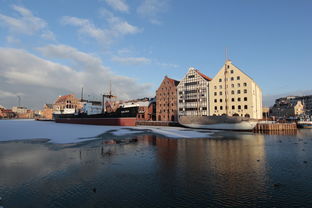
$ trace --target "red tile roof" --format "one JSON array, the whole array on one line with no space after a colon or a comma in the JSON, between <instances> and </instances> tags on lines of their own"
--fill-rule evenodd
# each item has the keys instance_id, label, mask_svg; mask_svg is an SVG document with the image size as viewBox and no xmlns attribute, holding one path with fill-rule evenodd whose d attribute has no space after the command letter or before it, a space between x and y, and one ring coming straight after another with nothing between
<instances>
[{"instance_id":1,"label":"red tile roof","mask_svg":"<svg viewBox=\"0 0 312 208\"><path fill-rule=\"evenodd\" d=\"M55 104L60 103L62 103L71 98L75 98L76 97L72 94L68 94L70 95L66 95L58 97L56 101L55 100Z\"/></svg>"},{"instance_id":2,"label":"red tile roof","mask_svg":"<svg viewBox=\"0 0 312 208\"><path fill-rule=\"evenodd\" d=\"M165 78L167 78L170 82L176 86L179 84L179 81L172 79L166 76Z\"/></svg>"},{"instance_id":3,"label":"red tile roof","mask_svg":"<svg viewBox=\"0 0 312 208\"><path fill-rule=\"evenodd\" d=\"M195 71L206 80L209 81L213 80L209 77L200 72L200 71L196 69Z\"/></svg>"}]
</instances>

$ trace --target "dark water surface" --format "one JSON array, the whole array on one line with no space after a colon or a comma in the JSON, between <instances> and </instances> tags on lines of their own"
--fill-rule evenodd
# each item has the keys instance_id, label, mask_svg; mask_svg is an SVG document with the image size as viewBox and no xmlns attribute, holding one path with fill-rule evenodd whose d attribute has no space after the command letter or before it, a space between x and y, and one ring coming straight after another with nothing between
<instances>
[{"instance_id":1,"label":"dark water surface","mask_svg":"<svg viewBox=\"0 0 312 208\"><path fill-rule=\"evenodd\" d=\"M312 207L312 130L302 130L294 135L266 135L249 133L227 132L218 132L210 138L192 139L168 139L153 135L139 135L131 137L120 137L104 138L77 144L52 144L42 140L6 142L0 142L0 195L2 199L0 205L6 208L25 207L196 207Z\"/></svg>"}]
</instances>

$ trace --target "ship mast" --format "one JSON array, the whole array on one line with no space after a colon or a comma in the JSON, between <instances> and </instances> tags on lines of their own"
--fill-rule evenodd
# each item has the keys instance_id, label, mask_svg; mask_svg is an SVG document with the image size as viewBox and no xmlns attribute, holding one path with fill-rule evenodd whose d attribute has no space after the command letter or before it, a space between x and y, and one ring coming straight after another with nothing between
<instances>
[{"instance_id":1,"label":"ship mast","mask_svg":"<svg viewBox=\"0 0 312 208\"><path fill-rule=\"evenodd\" d=\"M108 98L111 103L111 98L116 98L116 96L112 94L111 85L111 80L110 82L110 89L108 94L103 94L102 97L102 113L104 113L104 104L105 98Z\"/></svg>"}]
</instances>

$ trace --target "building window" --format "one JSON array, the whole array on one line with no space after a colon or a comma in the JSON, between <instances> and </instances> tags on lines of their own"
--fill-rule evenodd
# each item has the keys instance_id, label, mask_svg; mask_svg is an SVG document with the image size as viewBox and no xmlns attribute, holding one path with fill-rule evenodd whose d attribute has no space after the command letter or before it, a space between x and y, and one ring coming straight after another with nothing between
<instances>
[{"instance_id":1,"label":"building window","mask_svg":"<svg viewBox=\"0 0 312 208\"><path fill-rule=\"evenodd\" d=\"M222 79L220 77L219 82L222 82Z\"/></svg>"},{"instance_id":2,"label":"building window","mask_svg":"<svg viewBox=\"0 0 312 208\"><path fill-rule=\"evenodd\" d=\"M234 88L234 84L231 84L231 87Z\"/></svg>"},{"instance_id":3,"label":"building window","mask_svg":"<svg viewBox=\"0 0 312 208\"><path fill-rule=\"evenodd\" d=\"M220 106L220 110L223 110L223 106Z\"/></svg>"},{"instance_id":4,"label":"building window","mask_svg":"<svg viewBox=\"0 0 312 208\"><path fill-rule=\"evenodd\" d=\"M222 95L222 92L220 90L219 95Z\"/></svg>"},{"instance_id":5,"label":"building window","mask_svg":"<svg viewBox=\"0 0 312 208\"><path fill-rule=\"evenodd\" d=\"M247 101L247 97L244 97L244 101Z\"/></svg>"},{"instance_id":6,"label":"building window","mask_svg":"<svg viewBox=\"0 0 312 208\"><path fill-rule=\"evenodd\" d=\"M242 84L244 85L245 88L247 85L247 83Z\"/></svg>"},{"instance_id":7,"label":"building window","mask_svg":"<svg viewBox=\"0 0 312 208\"><path fill-rule=\"evenodd\" d=\"M240 80L240 76L237 76L237 80Z\"/></svg>"},{"instance_id":8,"label":"building window","mask_svg":"<svg viewBox=\"0 0 312 208\"><path fill-rule=\"evenodd\" d=\"M232 75L234 72L234 70L229 71L231 72Z\"/></svg>"},{"instance_id":9,"label":"building window","mask_svg":"<svg viewBox=\"0 0 312 208\"><path fill-rule=\"evenodd\" d=\"M235 108L234 104L233 106L232 104L232 110L236 109Z\"/></svg>"},{"instance_id":10,"label":"building window","mask_svg":"<svg viewBox=\"0 0 312 208\"><path fill-rule=\"evenodd\" d=\"M240 87L240 83L239 84L238 82L237 87Z\"/></svg>"},{"instance_id":11,"label":"building window","mask_svg":"<svg viewBox=\"0 0 312 208\"><path fill-rule=\"evenodd\" d=\"M230 100L233 102L236 100L233 98Z\"/></svg>"},{"instance_id":12,"label":"building window","mask_svg":"<svg viewBox=\"0 0 312 208\"><path fill-rule=\"evenodd\" d=\"M241 105L238 105L238 109L240 110L241 109Z\"/></svg>"},{"instance_id":13,"label":"building window","mask_svg":"<svg viewBox=\"0 0 312 208\"><path fill-rule=\"evenodd\" d=\"M214 95L217 96L217 92L214 92Z\"/></svg>"},{"instance_id":14,"label":"building window","mask_svg":"<svg viewBox=\"0 0 312 208\"><path fill-rule=\"evenodd\" d=\"M214 99L214 102L217 103L217 99Z\"/></svg>"},{"instance_id":15,"label":"building window","mask_svg":"<svg viewBox=\"0 0 312 208\"><path fill-rule=\"evenodd\" d=\"M244 89L244 93L246 94L247 93L247 89Z\"/></svg>"},{"instance_id":16,"label":"building window","mask_svg":"<svg viewBox=\"0 0 312 208\"><path fill-rule=\"evenodd\" d=\"M219 89L222 89L222 85L219 85Z\"/></svg>"},{"instance_id":17,"label":"building window","mask_svg":"<svg viewBox=\"0 0 312 208\"><path fill-rule=\"evenodd\" d=\"M220 99L220 103L222 103L222 101L224 100Z\"/></svg>"},{"instance_id":18,"label":"building window","mask_svg":"<svg viewBox=\"0 0 312 208\"><path fill-rule=\"evenodd\" d=\"M241 98L238 98L239 103L241 100Z\"/></svg>"},{"instance_id":19,"label":"building window","mask_svg":"<svg viewBox=\"0 0 312 208\"><path fill-rule=\"evenodd\" d=\"M188 78L194 78L196 76L194 75L189 75Z\"/></svg>"},{"instance_id":20,"label":"building window","mask_svg":"<svg viewBox=\"0 0 312 208\"><path fill-rule=\"evenodd\" d=\"M234 81L234 77L231 77L231 81Z\"/></svg>"},{"instance_id":21,"label":"building window","mask_svg":"<svg viewBox=\"0 0 312 208\"><path fill-rule=\"evenodd\" d=\"M217 110L217 106L215 106L214 109Z\"/></svg>"},{"instance_id":22,"label":"building window","mask_svg":"<svg viewBox=\"0 0 312 208\"><path fill-rule=\"evenodd\" d=\"M248 106L246 105L244 105L244 109L248 109Z\"/></svg>"},{"instance_id":23,"label":"building window","mask_svg":"<svg viewBox=\"0 0 312 208\"><path fill-rule=\"evenodd\" d=\"M235 94L234 89L233 91L232 89L231 94Z\"/></svg>"},{"instance_id":24,"label":"building window","mask_svg":"<svg viewBox=\"0 0 312 208\"><path fill-rule=\"evenodd\" d=\"M217 89L217 86L214 86L214 89Z\"/></svg>"}]
</instances>

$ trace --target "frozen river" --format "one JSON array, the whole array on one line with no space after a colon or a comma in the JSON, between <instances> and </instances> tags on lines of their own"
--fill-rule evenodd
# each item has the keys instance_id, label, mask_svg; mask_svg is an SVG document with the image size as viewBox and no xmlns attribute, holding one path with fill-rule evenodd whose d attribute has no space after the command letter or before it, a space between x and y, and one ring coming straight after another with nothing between
<instances>
[{"instance_id":1,"label":"frozen river","mask_svg":"<svg viewBox=\"0 0 312 208\"><path fill-rule=\"evenodd\" d=\"M241 132L202 131L180 128L135 127L131 128L119 127L60 124L27 120L0 120L0 198L0 205L6 208L17 207L141 207L301 207L312 207L312 130L301 130L291 135L269 135Z\"/></svg>"}]
</instances>

